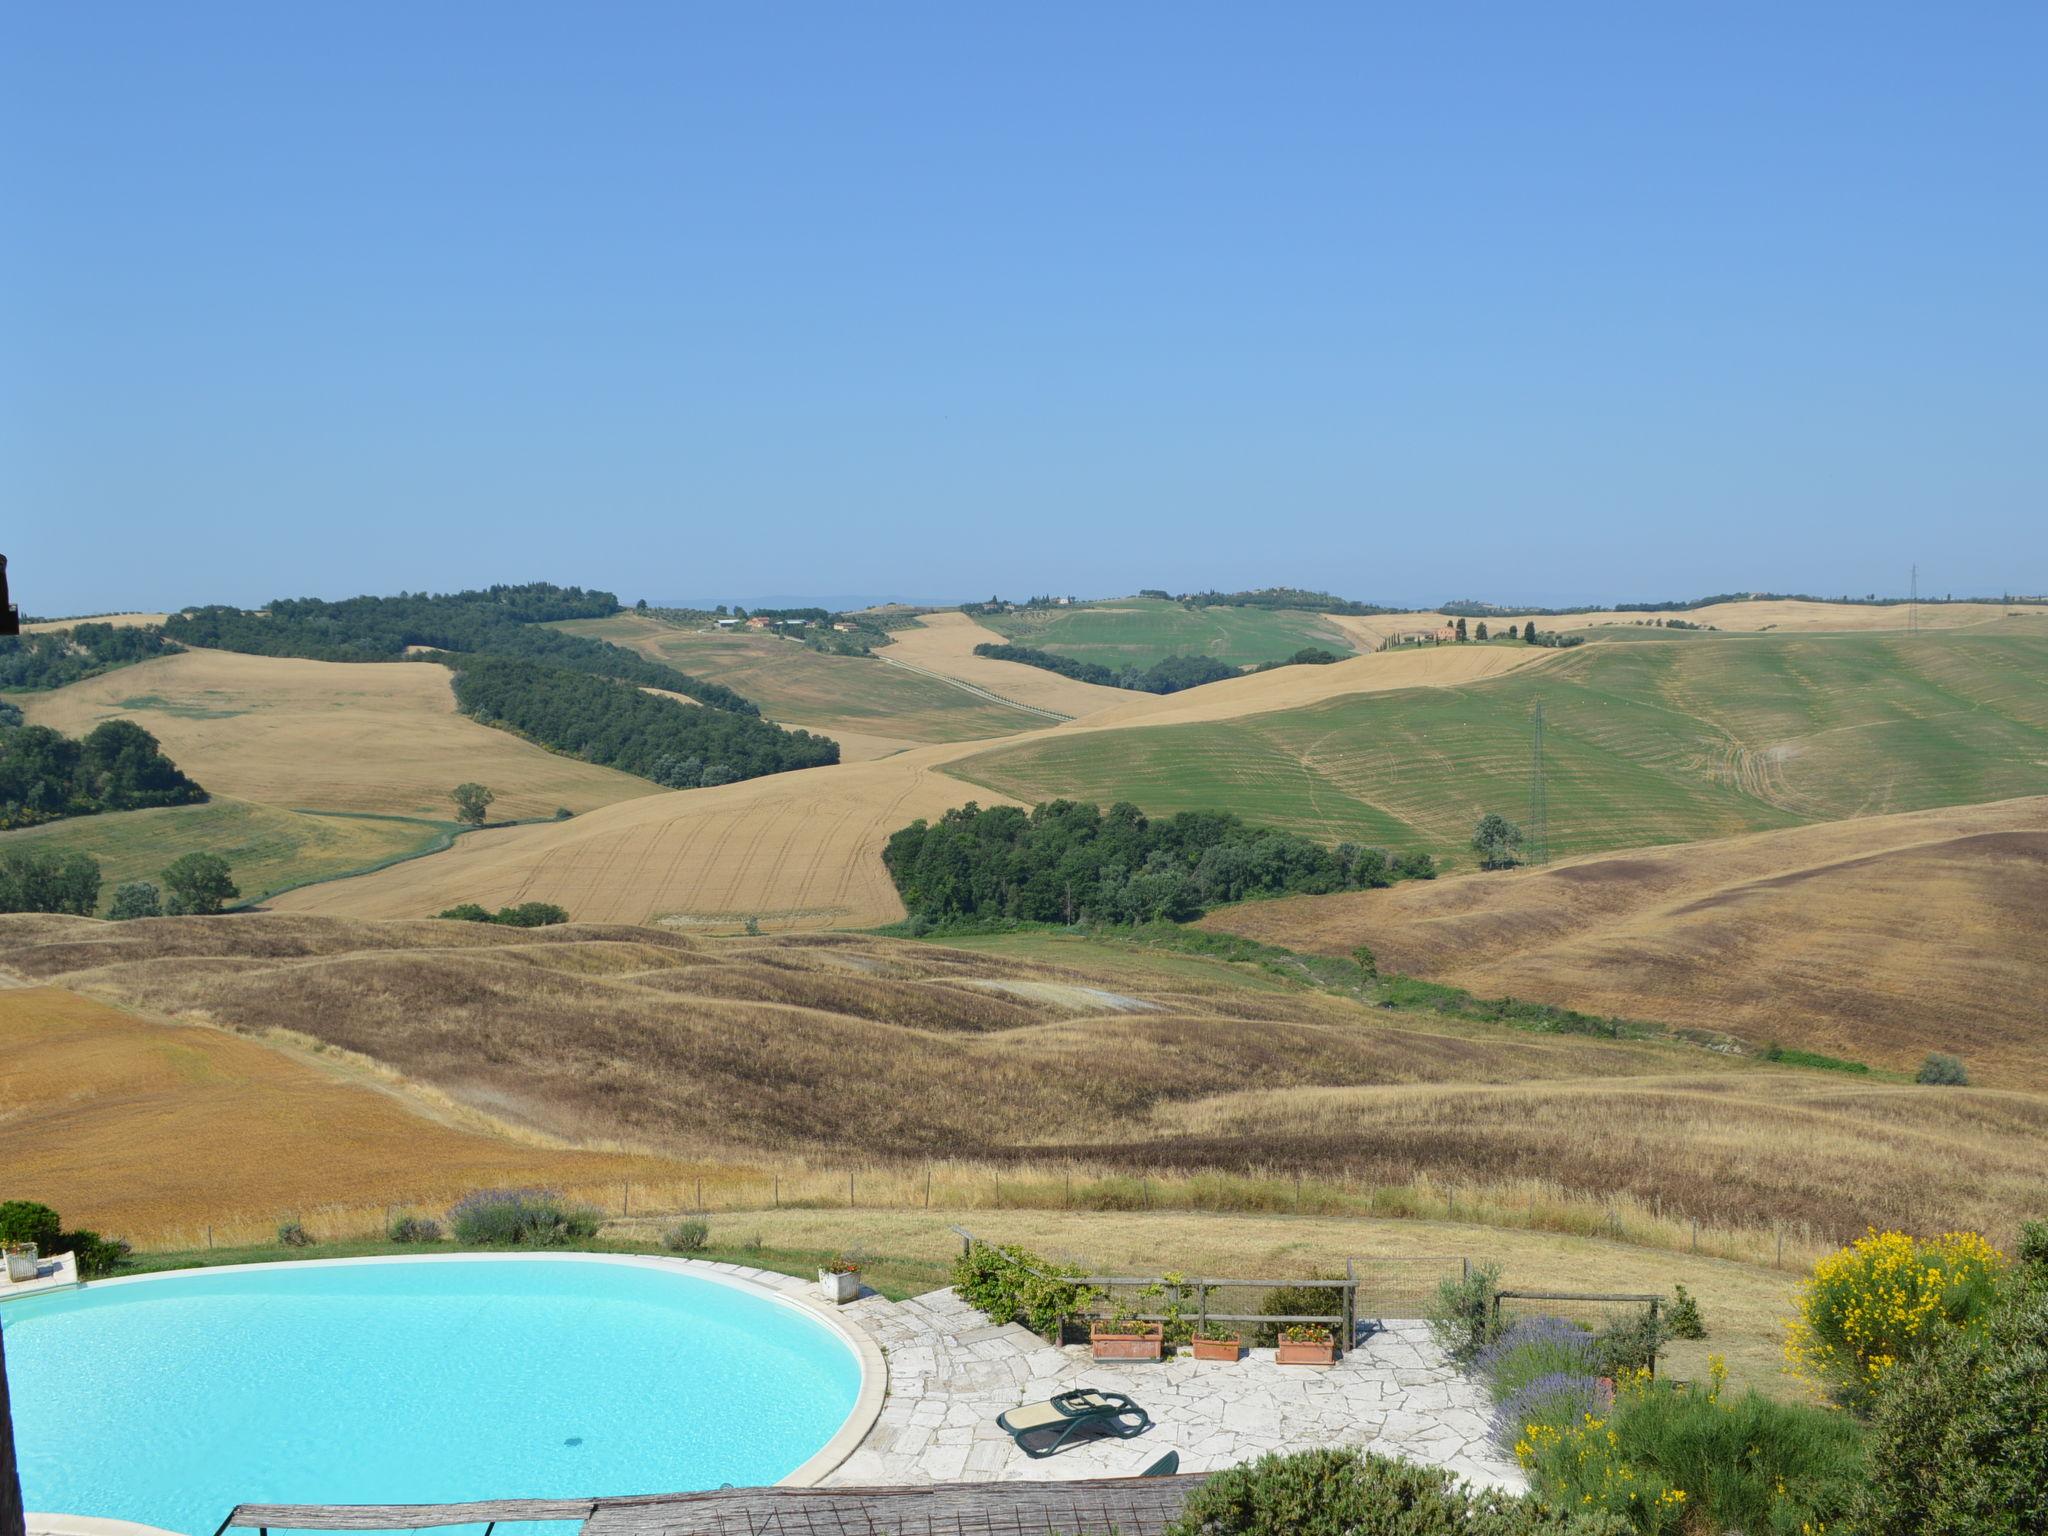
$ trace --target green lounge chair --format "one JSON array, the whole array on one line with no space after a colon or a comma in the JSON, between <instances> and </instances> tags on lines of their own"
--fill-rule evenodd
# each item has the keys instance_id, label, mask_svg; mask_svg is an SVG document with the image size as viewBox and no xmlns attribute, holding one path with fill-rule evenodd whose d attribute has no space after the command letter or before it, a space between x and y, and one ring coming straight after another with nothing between
<instances>
[{"instance_id":1,"label":"green lounge chair","mask_svg":"<svg viewBox=\"0 0 2048 1536\"><path fill-rule=\"evenodd\" d=\"M1151 1428L1150 1416L1123 1393L1078 1390L1059 1394L1049 1400L1016 1408L999 1415L996 1422L1026 1455L1038 1460L1060 1451L1069 1438L1084 1431L1097 1431L1121 1438L1131 1438Z\"/></svg>"}]
</instances>

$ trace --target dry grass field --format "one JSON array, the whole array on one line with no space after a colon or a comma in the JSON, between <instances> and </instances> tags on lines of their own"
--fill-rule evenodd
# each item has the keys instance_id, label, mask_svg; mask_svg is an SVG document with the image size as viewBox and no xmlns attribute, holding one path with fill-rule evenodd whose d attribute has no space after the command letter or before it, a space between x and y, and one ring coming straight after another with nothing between
<instances>
[{"instance_id":1,"label":"dry grass field","mask_svg":"<svg viewBox=\"0 0 2048 1536\"><path fill-rule=\"evenodd\" d=\"M276 807L446 818L452 813L448 790L467 779L489 784L498 797L491 814L508 819L546 816L564 806L577 813L659 791L646 780L543 750L510 734L475 723L456 711L448 670L429 664L337 663L193 650L105 673L53 692L15 695L29 721L77 736L105 719L129 719L155 734L173 760L211 792Z\"/></svg>"},{"instance_id":2,"label":"dry grass field","mask_svg":"<svg viewBox=\"0 0 2048 1536\"><path fill-rule=\"evenodd\" d=\"M134 627L163 624L170 615L166 613L128 612L86 618L68 618L25 623L21 626L24 633L43 632L67 629L81 623L101 623L116 627Z\"/></svg>"},{"instance_id":3,"label":"dry grass field","mask_svg":"<svg viewBox=\"0 0 2048 1536\"><path fill-rule=\"evenodd\" d=\"M1281 1210L1294 1175L1311 1181L1311 1208L1422 1216L1459 1208L1498 1224L1680 1243L1688 1220L1761 1235L1718 1251L1768 1253L1771 1228L1836 1239L1876 1220L1932 1231L1965 1222L2003 1235L2039 1204L2048 1145L2048 1098L1986 1089L1938 1089L1770 1065L1677 1044L1527 1033L1362 1005L1186 955L1151 965L1071 940L1062 963L975 948L842 936L717 940L622 926L510 931L431 921L372 923L278 915L106 925L78 919L0 918L0 968L158 1016L310 1041L377 1064L466 1108L559 1142L729 1162L794 1158L879 1165L949 1159L1008 1169L1009 1203L1062 1202L1058 1168L1177 1174L1182 1202L1254 1201Z\"/></svg>"},{"instance_id":4,"label":"dry grass field","mask_svg":"<svg viewBox=\"0 0 2048 1536\"><path fill-rule=\"evenodd\" d=\"M1605 611L1553 616L1504 613L1486 618L1490 631L1534 621L1541 631L1640 627L1652 620L1676 619L1733 633L1849 633L1905 630L1915 623L1922 630L1960 629L1993 623L2009 617L2038 621L2048 628L2048 606L1983 603L1922 604L1910 618L1907 606L1775 600L1718 603L1698 609L1664 613ZM1370 616L1326 615L1327 620L1363 645L1379 645L1394 635L1456 622L1455 618L1433 610Z\"/></svg>"},{"instance_id":5,"label":"dry grass field","mask_svg":"<svg viewBox=\"0 0 2048 1536\"><path fill-rule=\"evenodd\" d=\"M0 1159L10 1196L31 1190L75 1223L114 1233L201 1231L206 1222L251 1214L272 1224L287 1213L341 1201L442 1203L480 1185L628 1177L650 1164L643 1158L547 1148L473 1123L479 1118L331 1056L295 1052L217 1029L157 1023L57 988L0 988Z\"/></svg>"},{"instance_id":6,"label":"dry grass field","mask_svg":"<svg viewBox=\"0 0 2048 1536\"><path fill-rule=\"evenodd\" d=\"M1847 820L1726 840L1576 859L1551 866L1354 893L1243 905L1210 915L1206 927L1334 955L1369 942L1385 969L1449 982L1487 996L1508 995L1728 1032L1759 1046L1771 1041L1909 1072L1933 1049L1961 1054L1979 1083L2048 1090L2048 1038L2041 999L2048 994L2048 798L2035 797L1969 807Z\"/></svg>"},{"instance_id":7,"label":"dry grass field","mask_svg":"<svg viewBox=\"0 0 2048 1536\"><path fill-rule=\"evenodd\" d=\"M846 746L846 736L888 739L893 745L996 737L1045 724L1045 718L876 658L827 655L775 634L684 627L637 614L619 614L605 619L566 621L550 627L628 647L682 671L727 685L756 703L773 720L830 735ZM880 754L868 749L845 754L848 761Z\"/></svg>"},{"instance_id":8,"label":"dry grass field","mask_svg":"<svg viewBox=\"0 0 2048 1536\"><path fill-rule=\"evenodd\" d=\"M1127 691L1073 680L1041 668L974 655L976 645L1006 643L1005 637L957 611L925 614L916 626L894 631L894 642L883 654L888 658L965 682L1001 698L1076 719L1123 703L1131 697Z\"/></svg>"},{"instance_id":9,"label":"dry grass field","mask_svg":"<svg viewBox=\"0 0 2048 1536\"><path fill-rule=\"evenodd\" d=\"M1005 796L939 771L994 744L979 741L917 747L877 760L782 774L721 787L652 796L557 824L490 831L465 837L451 851L362 878L304 889L279 899L286 910L378 917L425 916L462 900L557 902L579 920L735 925L750 915L775 928L866 927L901 919L904 911L880 861L880 849L895 829L971 801L1003 803ZM1115 706L1074 722L1004 738L1019 743L1055 740L1155 721L1183 724L1311 704L1350 694L1437 688L1538 664L1561 653L1469 647L1358 658L1329 666L1289 668L1162 697L1114 690ZM994 663L1062 681L1037 669Z\"/></svg>"}]
</instances>

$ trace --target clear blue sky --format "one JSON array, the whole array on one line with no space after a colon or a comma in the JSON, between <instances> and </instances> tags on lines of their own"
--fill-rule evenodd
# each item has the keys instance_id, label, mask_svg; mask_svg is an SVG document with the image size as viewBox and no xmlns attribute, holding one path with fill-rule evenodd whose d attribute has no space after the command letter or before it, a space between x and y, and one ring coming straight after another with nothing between
<instances>
[{"instance_id":1,"label":"clear blue sky","mask_svg":"<svg viewBox=\"0 0 2048 1536\"><path fill-rule=\"evenodd\" d=\"M1916 559L1925 591L2048 589L2048 8L2040 4L1207 5L199 4L16 5L0 47L0 535L23 606L42 613L555 578L641 596L878 593L933 597L1296 583L1386 599L1614 600L1754 588L1900 592Z\"/></svg>"}]
</instances>

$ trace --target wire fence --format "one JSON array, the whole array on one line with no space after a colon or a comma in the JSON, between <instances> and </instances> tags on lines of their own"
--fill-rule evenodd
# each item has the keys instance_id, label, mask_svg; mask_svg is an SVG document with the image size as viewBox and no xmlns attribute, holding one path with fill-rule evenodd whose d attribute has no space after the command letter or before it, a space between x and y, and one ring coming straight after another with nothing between
<instances>
[{"instance_id":1,"label":"wire fence","mask_svg":"<svg viewBox=\"0 0 2048 1536\"><path fill-rule=\"evenodd\" d=\"M660 1219L787 1210L1116 1211L1420 1220L1601 1238L1639 1246L1801 1271L1846 1240L1841 1234L1795 1225L1713 1227L1622 1198L1593 1204L1541 1179L1456 1186L1421 1176L1401 1185L1369 1183L1343 1174L1150 1172L1076 1164L1025 1168L954 1161L924 1163L746 1168L707 1165L701 1170L552 1185L554 1192L612 1218ZM249 1246L275 1240L279 1225L292 1221L317 1240L358 1240L378 1236L401 1214L439 1217L475 1185L458 1183L394 1189L379 1201L234 1210L193 1218L99 1223L139 1248L156 1251Z\"/></svg>"}]
</instances>

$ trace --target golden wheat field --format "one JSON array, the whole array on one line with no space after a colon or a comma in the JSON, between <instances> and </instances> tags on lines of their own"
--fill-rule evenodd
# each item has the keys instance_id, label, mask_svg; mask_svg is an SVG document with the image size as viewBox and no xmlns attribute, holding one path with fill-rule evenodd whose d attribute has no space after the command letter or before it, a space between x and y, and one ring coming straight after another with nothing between
<instances>
[{"instance_id":1,"label":"golden wheat field","mask_svg":"<svg viewBox=\"0 0 2048 1536\"><path fill-rule=\"evenodd\" d=\"M1210 915L1202 926L1334 955L1370 943L1385 969L1450 982L1487 996L1510 995L1733 1034L1758 1047L1772 1041L1911 1073L1931 1050L1960 1054L1978 1082L2042 1090L2048 1078L2048 798L2032 797L1981 805L1826 823L1717 841L1585 857L1549 866L1366 891L1247 904Z\"/></svg>"},{"instance_id":2,"label":"golden wheat field","mask_svg":"<svg viewBox=\"0 0 2048 1536\"><path fill-rule=\"evenodd\" d=\"M480 1119L335 1058L293 1051L217 1029L154 1022L57 988L0 988L0 1160L11 1190L29 1189L81 1226L139 1236L253 1215L260 1220L338 1202L441 1204L478 1185L627 1177L650 1165L647 1159L544 1147L471 1122Z\"/></svg>"},{"instance_id":3,"label":"golden wheat field","mask_svg":"<svg viewBox=\"0 0 2048 1536\"><path fill-rule=\"evenodd\" d=\"M1079 681L1040 668L974 655L976 645L1006 643L1004 637L960 612L937 612L923 615L915 626L893 631L894 643L880 654L886 661L902 663L958 680L1029 708L1077 718L1119 705L1129 698L1127 691Z\"/></svg>"},{"instance_id":4,"label":"golden wheat field","mask_svg":"<svg viewBox=\"0 0 2048 1536\"><path fill-rule=\"evenodd\" d=\"M881 759L778 775L710 789L652 795L558 824L490 831L465 837L451 851L358 878L310 887L277 898L283 910L381 917L427 915L460 901L552 901L584 921L735 925L750 915L775 928L867 927L902 919L903 908L879 858L884 842L897 828L969 802L1010 803L1003 795L950 776L942 768L997 744L972 741L916 747ZM1141 723L1188 723L1291 708L1349 694L1458 685L1544 662L1558 652L1467 647L1386 653L1319 667L1287 668L1162 697L1116 690L1117 706L1071 722L1000 739L1015 745ZM1020 672L1039 670L1012 663L990 663Z\"/></svg>"},{"instance_id":5,"label":"golden wheat field","mask_svg":"<svg viewBox=\"0 0 2048 1536\"><path fill-rule=\"evenodd\" d=\"M1612 610L1560 615L1500 612L1485 619L1491 631L1534 622L1541 631L1637 627L1659 620L1674 619L1731 632L1814 633L1957 629L1992 623L2013 616L2048 621L2048 608L2037 604L2008 605L2000 603L1923 603L1910 612L1908 606L1768 599L1711 604L1701 608L1661 613ZM1432 610L1367 616L1329 615L1328 621L1366 645L1380 645L1396 635L1456 623L1456 617ZM1468 627L1480 621L1468 618Z\"/></svg>"},{"instance_id":6,"label":"golden wheat field","mask_svg":"<svg viewBox=\"0 0 2048 1536\"><path fill-rule=\"evenodd\" d=\"M506 732L479 725L456 712L448 671L440 665L326 662L193 650L104 673L49 693L17 695L28 721L80 736L105 719L130 719L155 735L173 761L212 792L275 807L451 818L449 790L466 779L488 784L498 796L490 814L507 819L550 816L559 806L578 812L659 792L644 779L549 752Z\"/></svg>"},{"instance_id":7,"label":"golden wheat field","mask_svg":"<svg viewBox=\"0 0 2048 1536\"><path fill-rule=\"evenodd\" d=\"M71 628L80 623L98 623L120 628L162 625L169 617L168 613L124 612L85 618L73 618L37 621L21 625L23 633L47 632Z\"/></svg>"},{"instance_id":8,"label":"golden wheat field","mask_svg":"<svg viewBox=\"0 0 2048 1536\"><path fill-rule=\"evenodd\" d=\"M2039 1202L2048 1147L2048 1098L1986 1089L1936 1089L1770 1065L1677 1043L1534 1033L1362 1004L1203 957L1135 964L1116 947L1073 942L1057 963L980 948L847 936L712 939L629 926L510 930L435 921L369 922L279 915L106 924L84 919L0 918L0 968L161 1018L313 1041L548 1141L727 1164L795 1159L875 1166L939 1162L994 1167L1012 1205L1074 1202L1057 1169L1133 1184L1140 1171L1168 1181L1144 1201L1284 1210L1289 1179L1310 1181L1309 1210L1467 1218L1672 1245L1698 1220L1713 1251L1759 1257L1789 1228L1798 1248L1885 1221L1928 1231L1964 1223L2005 1234Z\"/></svg>"}]
</instances>

